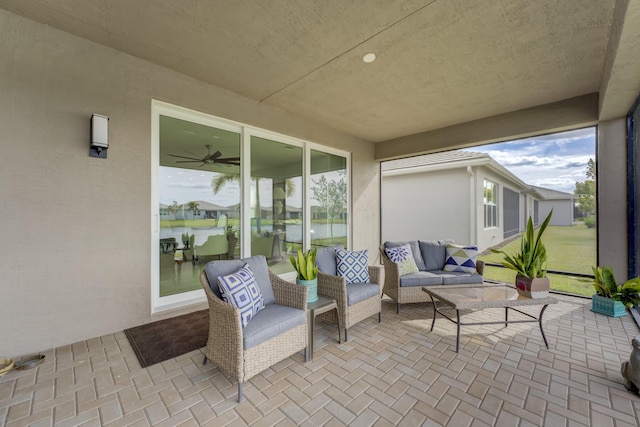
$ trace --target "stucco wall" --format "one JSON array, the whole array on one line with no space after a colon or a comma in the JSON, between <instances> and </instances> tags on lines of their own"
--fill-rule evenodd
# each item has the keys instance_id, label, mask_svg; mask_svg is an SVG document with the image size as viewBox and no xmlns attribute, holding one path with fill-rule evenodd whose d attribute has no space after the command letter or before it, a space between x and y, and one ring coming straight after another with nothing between
<instances>
[{"instance_id":1,"label":"stucco wall","mask_svg":"<svg viewBox=\"0 0 640 427\"><path fill-rule=\"evenodd\" d=\"M0 357L21 355L117 331L154 320L150 315L151 167L151 100L156 99L352 152L353 246L375 252L379 243L379 166L373 159L375 150L371 144L320 125L113 50L0 10L0 146L0 214L1 222L0 269L1 274L0 318L3 330L0 342ZM89 120L92 113L110 116L108 160L88 157ZM203 307L193 307L179 312L163 313L165 317Z\"/></svg>"},{"instance_id":2,"label":"stucco wall","mask_svg":"<svg viewBox=\"0 0 640 427\"><path fill-rule=\"evenodd\" d=\"M627 246L627 161L626 122L625 118L616 119L600 122L598 129L597 160L597 188L598 210L597 214L598 258L598 264L612 266L616 277L620 281L627 278L628 253Z\"/></svg>"},{"instance_id":3,"label":"stucco wall","mask_svg":"<svg viewBox=\"0 0 640 427\"><path fill-rule=\"evenodd\" d=\"M451 239L458 243L469 243L470 184L466 169L453 170L424 173L385 176L382 182L382 197L381 210L383 228L382 233L382 240L400 241L421 239L422 240Z\"/></svg>"}]
</instances>

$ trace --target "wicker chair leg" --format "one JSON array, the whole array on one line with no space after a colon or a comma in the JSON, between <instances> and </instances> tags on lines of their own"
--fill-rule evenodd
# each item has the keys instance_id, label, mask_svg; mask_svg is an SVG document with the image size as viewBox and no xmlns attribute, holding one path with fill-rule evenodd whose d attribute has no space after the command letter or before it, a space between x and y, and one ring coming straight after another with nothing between
<instances>
[{"instance_id":1,"label":"wicker chair leg","mask_svg":"<svg viewBox=\"0 0 640 427\"><path fill-rule=\"evenodd\" d=\"M205 354L203 361L203 366L206 365L206 364L208 360Z\"/></svg>"},{"instance_id":2,"label":"wicker chair leg","mask_svg":"<svg viewBox=\"0 0 640 427\"><path fill-rule=\"evenodd\" d=\"M400 305L401 304L397 303L397 314L399 314L399 309Z\"/></svg>"},{"instance_id":3,"label":"wicker chair leg","mask_svg":"<svg viewBox=\"0 0 640 427\"><path fill-rule=\"evenodd\" d=\"M241 402L243 398L242 387L242 383L240 382L238 382L238 403L242 403Z\"/></svg>"},{"instance_id":4,"label":"wicker chair leg","mask_svg":"<svg viewBox=\"0 0 640 427\"><path fill-rule=\"evenodd\" d=\"M344 331L345 340L343 341L347 342L348 341L347 332L347 328L345 328Z\"/></svg>"},{"instance_id":5,"label":"wicker chair leg","mask_svg":"<svg viewBox=\"0 0 640 427\"><path fill-rule=\"evenodd\" d=\"M378 315L378 322L381 323L381 312L379 312Z\"/></svg>"}]
</instances>

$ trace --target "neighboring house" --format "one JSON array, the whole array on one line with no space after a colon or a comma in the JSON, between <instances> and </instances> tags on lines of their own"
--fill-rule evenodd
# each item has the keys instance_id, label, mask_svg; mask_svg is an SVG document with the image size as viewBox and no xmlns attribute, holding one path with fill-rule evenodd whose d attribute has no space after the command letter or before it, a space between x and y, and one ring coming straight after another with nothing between
<instances>
[{"instance_id":1,"label":"neighboring house","mask_svg":"<svg viewBox=\"0 0 640 427\"><path fill-rule=\"evenodd\" d=\"M571 225L573 220L572 210L566 210L568 193L552 194L558 198L546 200L544 194L551 196L552 191L528 185L487 154L467 151L452 151L385 162L382 165L382 240L439 239L453 239L456 243L477 245L481 251L523 231L530 215L536 225L551 207L558 206L554 213L557 225Z\"/></svg>"},{"instance_id":2,"label":"neighboring house","mask_svg":"<svg viewBox=\"0 0 640 427\"><path fill-rule=\"evenodd\" d=\"M571 193L563 192L536 186L531 186L542 198L539 203L539 212L540 218L545 218L553 208L553 214L549 223L549 225L560 226L573 226L574 216L575 196Z\"/></svg>"},{"instance_id":3,"label":"neighboring house","mask_svg":"<svg viewBox=\"0 0 640 427\"><path fill-rule=\"evenodd\" d=\"M200 200L195 202L197 205L197 209L188 209L188 203L183 204L181 209L177 212L175 214L170 210L168 205L160 203L160 218L165 220L186 219L216 219L221 215L227 215L230 208Z\"/></svg>"}]
</instances>

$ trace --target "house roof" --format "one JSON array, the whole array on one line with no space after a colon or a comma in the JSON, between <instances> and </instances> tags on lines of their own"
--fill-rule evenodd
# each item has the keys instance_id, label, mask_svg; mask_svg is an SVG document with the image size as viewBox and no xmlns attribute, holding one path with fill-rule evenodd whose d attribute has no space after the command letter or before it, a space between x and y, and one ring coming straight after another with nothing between
<instances>
[{"instance_id":1,"label":"house roof","mask_svg":"<svg viewBox=\"0 0 640 427\"><path fill-rule=\"evenodd\" d=\"M507 125L512 111L556 111L557 106L573 107L573 100L583 100L581 114L561 119L568 126L584 126L586 121L624 117L640 90L640 57L637 53L637 41L640 34L640 3L611 0L540 0L527 2L510 0L382 1L365 3L339 0L310 0L267 2L152 0L120 1L108 6L100 0L0 0L0 8L242 95L258 103L281 109L376 144L376 156L385 159L383 147L403 148L398 138L440 130L490 117L502 117ZM513 129L520 136L543 131L529 127ZM363 63L363 54L371 52L378 56L373 63ZM426 143L419 143L421 152L438 149ZM448 140L448 146L460 146L460 140ZM473 132L476 141L483 136ZM548 129L554 125L538 123Z\"/></svg>"},{"instance_id":2,"label":"house roof","mask_svg":"<svg viewBox=\"0 0 640 427\"><path fill-rule=\"evenodd\" d=\"M575 199L575 194L545 188L537 186L530 186L533 188L541 195L542 195L545 200L558 200Z\"/></svg>"},{"instance_id":3,"label":"house roof","mask_svg":"<svg viewBox=\"0 0 640 427\"><path fill-rule=\"evenodd\" d=\"M465 168L469 166L486 166L497 174L510 182L521 191L537 192L531 186L527 184L503 166L497 162L489 154L460 150L455 150L446 152L438 153L382 162L381 167L383 176L428 172Z\"/></svg>"}]
</instances>

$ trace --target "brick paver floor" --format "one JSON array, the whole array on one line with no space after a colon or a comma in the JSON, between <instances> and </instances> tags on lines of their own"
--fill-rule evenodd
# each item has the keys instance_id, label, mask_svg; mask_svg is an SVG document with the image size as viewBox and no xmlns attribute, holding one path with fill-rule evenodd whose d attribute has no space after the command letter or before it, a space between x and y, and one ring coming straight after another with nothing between
<instances>
[{"instance_id":1,"label":"brick paver floor","mask_svg":"<svg viewBox=\"0 0 640 427\"><path fill-rule=\"evenodd\" d=\"M630 316L615 319L590 312L590 300L560 296L560 303L549 307L545 314L545 330L551 348L545 349L537 324L490 325L462 328L459 354L455 354L455 326L442 318L436 321L434 331L430 333L432 310L429 304L402 305L399 316L392 301L383 298L382 324L374 316L349 329L349 342L338 345L335 326L321 322L317 325L314 360L305 364L302 354L294 355L251 379L245 386L245 402L236 403L237 386L211 364L202 366L202 349L142 370L123 332L84 341L44 352L47 361L35 370L12 371L0 378L0 426L149 426L293 425L414 426L640 426L640 398L623 388L620 363L629 358L632 338L640 332ZM503 317L503 309L489 309L467 315L480 320Z\"/></svg>"}]
</instances>

